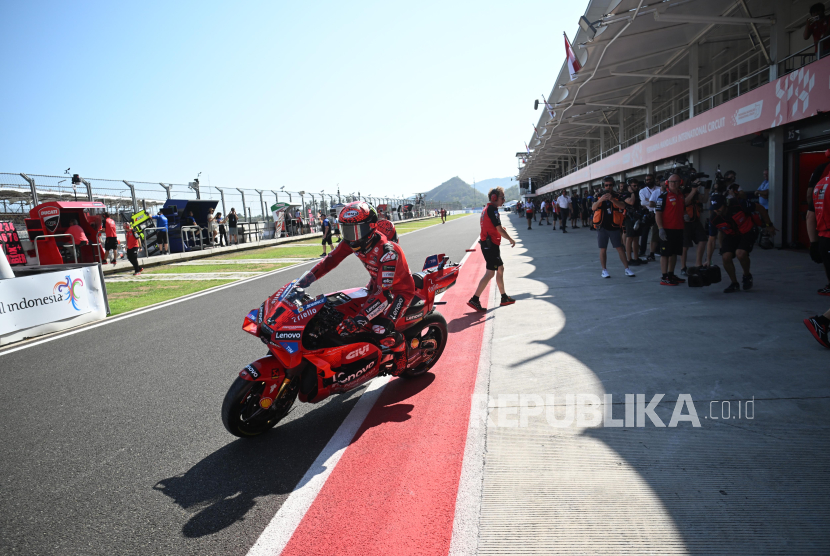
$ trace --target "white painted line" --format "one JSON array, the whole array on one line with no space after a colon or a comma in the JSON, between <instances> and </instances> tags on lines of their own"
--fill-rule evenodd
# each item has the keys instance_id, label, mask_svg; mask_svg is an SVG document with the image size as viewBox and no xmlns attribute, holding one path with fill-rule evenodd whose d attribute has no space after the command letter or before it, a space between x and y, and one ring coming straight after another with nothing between
<instances>
[{"instance_id":1,"label":"white painted line","mask_svg":"<svg viewBox=\"0 0 830 556\"><path fill-rule=\"evenodd\" d=\"M282 552L343 454L360 426L379 397L383 389L391 377L386 376L374 379L334 435L272 519L249 552L247 556L273 556ZM446 291L435 297L435 301L440 301ZM471 253L467 252L460 263L465 262ZM475 246L478 240L472 244Z\"/></svg>"},{"instance_id":2,"label":"white painted line","mask_svg":"<svg viewBox=\"0 0 830 556\"><path fill-rule=\"evenodd\" d=\"M282 552L338 462L382 392L391 377L387 376L374 378L366 390L322 451L311 465L309 469L269 523L249 552L247 556L273 556Z\"/></svg>"},{"instance_id":3,"label":"white painted line","mask_svg":"<svg viewBox=\"0 0 830 556\"><path fill-rule=\"evenodd\" d=\"M486 425L478 421L483 408L479 407L481 400L488 400L490 376L490 358L494 327L493 322L496 315L491 311L486 318L475 385L461 474L458 489L449 556L463 556L477 553L478 544L484 462L486 447ZM496 307L497 299L497 286L491 282L488 307Z\"/></svg>"}]
</instances>

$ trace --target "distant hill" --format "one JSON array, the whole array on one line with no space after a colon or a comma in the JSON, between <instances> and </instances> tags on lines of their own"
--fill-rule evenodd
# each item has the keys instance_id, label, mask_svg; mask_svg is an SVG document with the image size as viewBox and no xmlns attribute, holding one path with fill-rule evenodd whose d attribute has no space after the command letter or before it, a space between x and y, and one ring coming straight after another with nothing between
<instances>
[{"instance_id":1,"label":"distant hill","mask_svg":"<svg viewBox=\"0 0 830 556\"><path fill-rule=\"evenodd\" d=\"M511 178L492 178L477 182L475 188L463 180L456 176L426 193L426 200L450 202L459 202L466 207L480 206L486 203L486 194L489 189L499 186L504 187L506 200L518 200L518 185L511 186Z\"/></svg>"}]
</instances>

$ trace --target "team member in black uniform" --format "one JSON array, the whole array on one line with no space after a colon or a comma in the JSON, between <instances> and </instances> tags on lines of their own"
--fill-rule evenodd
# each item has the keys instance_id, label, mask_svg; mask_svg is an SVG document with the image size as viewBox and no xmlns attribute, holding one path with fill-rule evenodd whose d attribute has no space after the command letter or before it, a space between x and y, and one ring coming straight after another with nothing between
<instances>
[{"instance_id":1,"label":"team member in black uniform","mask_svg":"<svg viewBox=\"0 0 830 556\"><path fill-rule=\"evenodd\" d=\"M725 289L723 293L732 293L741 290L741 284L738 283L733 259L737 258L743 270L743 290L750 290L753 285L753 278L750 272L750 261L749 254L752 250L757 238L755 227L760 224L761 218L765 221L769 235L773 236L776 230L770 220L766 209L759 203L740 197L736 197L728 200L723 195L717 194L712 196L710 203L711 213L709 235L709 249L714 248L714 239L719 231L723 233L722 246L720 252L723 258L723 266L731 281L730 285Z\"/></svg>"},{"instance_id":2,"label":"team member in black uniform","mask_svg":"<svg viewBox=\"0 0 830 556\"><path fill-rule=\"evenodd\" d=\"M500 256L500 245L502 236L510 242L512 248L516 242L510 237L501 224L498 208L503 205L505 200L503 187L498 187L491 190L488 195L490 201L482 212L480 221L481 225L480 241L479 241L486 264L486 271L479 284L474 295L466 304L479 312L487 310L481 306L479 297L495 273L498 288L501 294L501 306L513 304L515 300L509 297L505 292L503 276L504 269L503 262Z\"/></svg>"}]
</instances>

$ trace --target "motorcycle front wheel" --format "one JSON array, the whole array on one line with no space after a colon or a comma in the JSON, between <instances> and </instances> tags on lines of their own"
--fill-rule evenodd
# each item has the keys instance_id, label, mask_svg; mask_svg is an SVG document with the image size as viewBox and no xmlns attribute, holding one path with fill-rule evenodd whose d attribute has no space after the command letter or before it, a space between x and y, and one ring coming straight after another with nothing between
<instances>
[{"instance_id":1,"label":"motorcycle front wheel","mask_svg":"<svg viewBox=\"0 0 830 556\"><path fill-rule=\"evenodd\" d=\"M275 399L268 409L263 409L259 404L266 382L254 382L237 377L229 389L223 401L221 413L224 426L232 435L239 437L252 437L262 434L273 427L284 418L292 406L299 392L300 380L296 377L291 380L279 397Z\"/></svg>"},{"instance_id":2,"label":"motorcycle front wheel","mask_svg":"<svg viewBox=\"0 0 830 556\"><path fill-rule=\"evenodd\" d=\"M410 342L412 338L418 337L421 345L435 345L433 349L422 349L423 357L422 361L416 366L403 372L400 376L407 378L414 378L425 373L433 367L441 357L448 339L447 323L439 311L434 311L423 319L419 324L406 332L406 341Z\"/></svg>"}]
</instances>

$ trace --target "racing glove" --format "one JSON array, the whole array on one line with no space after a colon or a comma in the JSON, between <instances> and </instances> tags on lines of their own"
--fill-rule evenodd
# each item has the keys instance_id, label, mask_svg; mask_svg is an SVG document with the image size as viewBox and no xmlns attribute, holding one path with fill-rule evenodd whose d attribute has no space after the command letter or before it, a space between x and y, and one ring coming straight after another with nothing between
<instances>
[{"instance_id":1,"label":"racing glove","mask_svg":"<svg viewBox=\"0 0 830 556\"><path fill-rule=\"evenodd\" d=\"M823 262L821 256L819 248L818 242L810 242L810 256L813 261L820 264Z\"/></svg>"},{"instance_id":2,"label":"racing glove","mask_svg":"<svg viewBox=\"0 0 830 556\"><path fill-rule=\"evenodd\" d=\"M339 335L344 336L358 333L361 328L354 319L346 318L337 326L336 330Z\"/></svg>"},{"instance_id":3,"label":"racing glove","mask_svg":"<svg viewBox=\"0 0 830 556\"><path fill-rule=\"evenodd\" d=\"M665 241L667 241L667 234L664 228L660 228L659 231L659 236L660 240Z\"/></svg>"}]
</instances>

